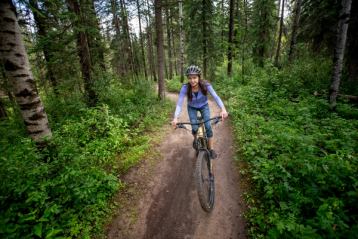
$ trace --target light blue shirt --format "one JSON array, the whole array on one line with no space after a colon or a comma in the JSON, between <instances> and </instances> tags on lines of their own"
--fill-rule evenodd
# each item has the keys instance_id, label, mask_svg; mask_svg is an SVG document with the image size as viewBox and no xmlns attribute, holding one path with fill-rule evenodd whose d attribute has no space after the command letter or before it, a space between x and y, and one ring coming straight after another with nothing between
<instances>
[{"instance_id":1,"label":"light blue shirt","mask_svg":"<svg viewBox=\"0 0 358 239\"><path fill-rule=\"evenodd\" d=\"M208 97L204 95L200 89L197 95L197 97L193 92L192 95L192 101L188 101L188 105L195 108L200 108L207 104L208 102ZM179 98L177 103L175 112L174 117L176 118L180 115L184 98L187 94L187 92L188 84L183 84L183 85L180 91ZM206 82L206 86L208 91L213 97L217 104L221 109L224 108L224 104L220 98L216 93L213 88L211 84L207 83Z\"/></svg>"}]
</instances>

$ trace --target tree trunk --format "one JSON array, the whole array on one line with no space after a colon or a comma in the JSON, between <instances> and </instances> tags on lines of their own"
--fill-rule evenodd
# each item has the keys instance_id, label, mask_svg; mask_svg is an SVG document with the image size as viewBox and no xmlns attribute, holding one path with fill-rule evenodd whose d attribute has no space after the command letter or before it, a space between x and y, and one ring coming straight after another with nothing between
<instances>
[{"instance_id":1,"label":"tree trunk","mask_svg":"<svg viewBox=\"0 0 358 239\"><path fill-rule=\"evenodd\" d=\"M243 13L241 17L240 13L240 0L237 0L235 5L234 14L234 23L233 40L233 46L235 50L233 53L233 57L234 59L237 55L236 49L239 49L240 45L240 37L238 37L239 29L241 20L242 22L244 20L240 18L244 16L243 15ZM237 27L234 26L236 25Z\"/></svg>"},{"instance_id":2,"label":"tree trunk","mask_svg":"<svg viewBox=\"0 0 358 239\"><path fill-rule=\"evenodd\" d=\"M31 6L32 6L34 10L32 10L34 17L35 22L38 29L38 36L42 39L47 37L47 30L48 28L46 23L46 19L43 15L43 14L38 5L38 1L36 0L30 0L29 2ZM53 72L53 67L52 69L51 61L52 55L50 50L48 44L40 44L42 45L42 49L46 63L47 69L47 75L52 85L53 89L56 95L58 93L57 88L57 84L58 86L57 80Z\"/></svg>"},{"instance_id":3,"label":"tree trunk","mask_svg":"<svg viewBox=\"0 0 358 239\"><path fill-rule=\"evenodd\" d=\"M261 67L265 66L264 65L264 59L267 53L267 47L265 43L268 37L268 33L266 28L262 28L260 33L261 37L261 38L264 42L261 44L260 45L257 50L257 54L259 58L258 61L258 65ZM266 19L266 13L265 11L263 18ZM265 21L266 20L262 21L265 22Z\"/></svg>"},{"instance_id":4,"label":"tree trunk","mask_svg":"<svg viewBox=\"0 0 358 239\"><path fill-rule=\"evenodd\" d=\"M178 59L177 48L175 43L175 39L174 30L172 26L171 31L171 36L172 36L171 38L172 42L173 56L174 61L173 63L174 65L175 75L178 75L178 68L177 57ZM173 18L170 18L170 25L173 26Z\"/></svg>"},{"instance_id":5,"label":"tree trunk","mask_svg":"<svg viewBox=\"0 0 358 239\"><path fill-rule=\"evenodd\" d=\"M184 80L184 39L183 22L183 4L182 0L179 0L179 15L180 35L180 56L180 80L183 84Z\"/></svg>"},{"instance_id":6,"label":"tree trunk","mask_svg":"<svg viewBox=\"0 0 358 239\"><path fill-rule=\"evenodd\" d=\"M351 6L352 0L342 0L342 8L339 15L339 19L337 29L337 37L333 60L333 70L330 91L330 96L329 98L330 108L334 110L336 107L336 100L339 89L341 74L344 55L345 46L347 37L347 33L349 21Z\"/></svg>"},{"instance_id":7,"label":"tree trunk","mask_svg":"<svg viewBox=\"0 0 358 239\"><path fill-rule=\"evenodd\" d=\"M241 67L242 81L245 82L245 55L246 51L245 50L246 38L248 31L248 19L247 8L247 4L246 0L243 1L244 7L243 5L245 17L245 27L244 34L242 42L242 65Z\"/></svg>"},{"instance_id":8,"label":"tree trunk","mask_svg":"<svg viewBox=\"0 0 358 239\"><path fill-rule=\"evenodd\" d=\"M141 49L141 53L144 71L145 78L147 81L148 76L147 73L147 69L145 57L145 53L144 46L142 30L141 23L141 11L139 1L140 0L136 0L138 14L139 30L139 34Z\"/></svg>"},{"instance_id":9,"label":"tree trunk","mask_svg":"<svg viewBox=\"0 0 358 239\"><path fill-rule=\"evenodd\" d=\"M281 46L281 42L283 27L283 20L284 8L285 0L281 0L282 5L281 6L281 15L280 20L279 33L277 49L275 59L275 65L278 66L279 57L280 53Z\"/></svg>"},{"instance_id":10,"label":"tree trunk","mask_svg":"<svg viewBox=\"0 0 358 239\"><path fill-rule=\"evenodd\" d=\"M172 79L173 75L173 71L172 56L171 36L171 33L170 28L171 30L170 24L170 20L169 9L168 0L166 0L166 5L167 5L165 9L166 13L166 27L167 35L168 53L168 66L169 70L168 73L169 79Z\"/></svg>"},{"instance_id":11,"label":"tree trunk","mask_svg":"<svg viewBox=\"0 0 358 239\"><path fill-rule=\"evenodd\" d=\"M34 78L30 69L28 58L22 38L20 27L19 27L16 15L16 10L11 0L4 1L0 1L0 61L3 62L6 74L12 82L14 93L21 112L22 117L26 126L28 132L30 136L35 142L42 143L45 137L51 138L52 134L48 123L48 119L42 103L37 91Z\"/></svg>"},{"instance_id":12,"label":"tree trunk","mask_svg":"<svg viewBox=\"0 0 358 239\"><path fill-rule=\"evenodd\" d=\"M126 61L129 66L131 72L137 74L137 72L134 68L134 59L132 50L133 50L132 44L130 36L128 21L128 19L127 15L128 15L124 2L124 0L120 0L121 13L122 17L123 32L125 41L125 50L127 57Z\"/></svg>"},{"instance_id":13,"label":"tree trunk","mask_svg":"<svg viewBox=\"0 0 358 239\"><path fill-rule=\"evenodd\" d=\"M147 1L148 14L147 19L147 28L148 46L148 52L149 62L152 78L153 76L154 81L157 81L156 69L154 68L156 67L155 63L153 45L152 30L150 18L151 18L150 13L150 9L148 0Z\"/></svg>"},{"instance_id":14,"label":"tree trunk","mask_svg":"<svg viewBox=\"0 0 358 239\"><path fill-rule=\"evenodd\" d=\"M87 30L87 34L89 42L88 41L90 51L91 53L92 64L93 66L98 65L101 69L101 70L105 72L106 70L104 54L104 48L102 42L102 37L100 33L100 26L95 8L94 4L94 0L88 0L90 1L86 4L89 4L89 13L87 17L86 15L87 26L91 30Z\"/></svg>"},{"instance_id":15,"label":"tree trunk","mask_svg":"<svg viewBox=\"0 0 358 239\"><path fill-rule=\"evenodd\" d=\"M222 13L221 24L220 22L221 26L221 46L224 47L225 35L225 22L224 13L225 15L224 11L225 13L224 8L224 2L226 1L222 0L221 0L221 4L220 2L221 8L221 15ZM231 4L231 0L230 0L230 4Z\"/></svg>"},{"instance_id":16,"label":"tree trunk","mask_svg":"<svg viewBox=\"0 0 358 239\"><path fill-rule=\"evenodd\" d=\"M297 38L297 31L298 31L301 8L302 0L297 0L296 3L294 14L293 24L292 28L292 32L290 44L288 56L288 61L291 62L292 62L293 59L295 54L295 50Z\"/></svg>"},{"instance_id":17,"label":"tree trunk","mask_svg":"<svg viewBox=\"0 0 358 239\"><path fill-rule=\"evenodd\" d=\"M121 24L120 19L118 15L118 5L117 0L111 0L111 2L112 24L115 31L115 36L113 40L112 41L112 47L114 51L114 55L112 59L112 66L115 72L120 76L124 76L126 70L123 63L119 60L121 55L121 47L122 47L120 42L121 34L121 30L120 28Z\"/></svg>"},{"instance_id":18,"label":"tree trunk","mask_svg":"<svg viewBox=\"0 0 358 239\"><path fill-rule=\"evenodd\" d=\"M120 31L120 22L117 11L118 10L117 1L115 0L111 0L111 11L113 16L112 23L114 27L116 34L116 36L119 36L121 32Z\"/></svg>"},{"instance_id":19,"label":"tree trunk","mask_svg":"<svg viewBox=\"0 0 358 239\"><path fill-rule=\"evenodd\" d=\"M5 107L0 97L0 120L8 117L7 116L7 115Z\"/></svg>"},{"instance_id":20,"label":"tree trunk","mask_svg":"<svg viewBox=\"0 0 358 239\"><path fill-rule=\"evenodd\" d=\"M206 80L207 76L207 63L208 59L207 44L208 37L207 34L207 26L206 7L206 0L202 0L202 31L203 37L202 41L203 45L203 75Z\"/></svg>"},{"instance_id":21,"label":"tree trunk","mask_svg":"<svg viewBox=\"0 0 358 239\"><path fill-rule=\"evenodd\" d=\"M162 15L162 5L161 0L155 0L155 24L156 28L157 44L157 51L158 71L158 95L160 100L163 101L165 100L164 69L164 59L163 40L163 36Z\"/></svg>"},{"instance_id":22,"label":"tree trunk","mask_svg":"<svg viewBox=\"0 0 358 239\"><path fill-rule=\"evenodd\" d=\"M96 105L98 101L98 97L94 89L94 81L92 77L92 72L91 57L88 40L87 34L83 28L84 22L84 17L79 4L76 0L66 0L70 11L74 12L78 19L74 24L78 27L77 38L77 46L78 54L80 61L82 76L84 83L85 93L86 91L87 104L92 107Z\"/></svg>"},{"instance_id":23,"label":"tree trunk","mask_svg":"<svg viewBox=\"0 0 358 239\"><path fill-rule=\"evenodd\" d=\"M276 47L275 49L276 41L277 27L279 28L280 19L281 19L280 15L281 15L280 11L282 3L283 0L278 0L277 7L277 17L275 19L275 31L274 36L272 42L272 46L269 48L271 49L269 53L271 55L268 57L272 59L275 54L275 53L277 49Z\"/></svg>"},{"instance_id":24,"label":"tree trunk","mask_svg":"<svg viewBox=\"0 0 358 239\"><path fill-rule=\"evenodd\" d=\"M232 74L232 49L233 41L234 23L234 8L235 4L234 0L230 0L230 9L229 26L228 45L228 56L227 75L230 77Z\"/></svg>"},{"instance_id":25,"label":"tree trunk","mask_svg":"<svg viewBox=\"0 0 358 239\"><path fill-rule=\"evenodd\" d=\"M357 42L358 36L358 1L352 1L351 12L350 20L349 25L349 29L347 39L347 55L346 53L347 60L348 78L349 82L353 84L357 84L358 82L358 53L357 55L358 49L358 40Z\"/></svg>"}]
</instances>

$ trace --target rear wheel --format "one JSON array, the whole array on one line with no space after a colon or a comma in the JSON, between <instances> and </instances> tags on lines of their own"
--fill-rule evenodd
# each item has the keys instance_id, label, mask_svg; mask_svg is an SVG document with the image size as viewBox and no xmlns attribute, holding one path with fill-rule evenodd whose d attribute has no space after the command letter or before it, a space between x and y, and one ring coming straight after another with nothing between
<instances>
[{"instance_id":1,"label":"rear wheel","mask_svg":"<svg viewBox=\"0 0 358 239\"><path fill-rule=\"evenodd\" d=\"M204 150L200 150L197 158L196 167L196 174L195 172L196 179L196 183L198 194L199 200L202 207L205 211L209 212L213 209L215 196L214 177L210 168L211 167L211 163L209 157L208 151Z\"/></svg>"}]
</instances>

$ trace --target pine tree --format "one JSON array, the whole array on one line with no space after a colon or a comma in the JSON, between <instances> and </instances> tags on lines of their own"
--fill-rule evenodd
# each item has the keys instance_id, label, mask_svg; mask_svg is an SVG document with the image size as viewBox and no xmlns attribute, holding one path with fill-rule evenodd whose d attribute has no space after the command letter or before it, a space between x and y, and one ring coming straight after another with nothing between
<instances>
[{"instance_id":1,"label":"pine tree","mask_svg":"<svg viewBox=\"0 0 358 239\"><path fill-rule=\"evenodd\" d=\"M168 0L166 0L165 12L166 24L167 41L168 51L167 49L168 55L168 78L172 80L173 74L172 55L171 34L170 18L169 9L170 7L168 3Z\"/></svg>"},{"instance_id":2,"label":"pine tree","mask_svg":"<svg viewBox=\"0 0 358 239\"><path fill-rule=\"evenodd\" d=\"M93 68L90 49L88 33L86 31L86 22L84 9L77 0L67 0L68 7L70 11L74 13L74 18L77 20L74 20L73 24L76 30L77 40L77 44L78 54L80 61L82 75L84 82L84 88L85 88L87 104L90 106L95 106L98 101L98 96L94 89L94 81L93 74L92 70Z\"/></svg>"},{"instance_id":3,"label":"pine tree","mask_svg":"<svg viewBox=\"0 0 358 239\"><path fill-rule=\"evenodd\" d=\"M269 55L269 49L271 45L274 28L275 11L276 7L274 0L255 0L253 3L253 37L254 41L253 50L253 58L256 63L260 66L264 66L264 61Z\"/></svg>"},{"instance_id":4,"label":"pine tree","mask_svg":"<svg viewBox=\"0 0 358 239\"><path fill-rule=\"evenodd\" d=\"M180 30L179 35L180 47L180 61L179 59L180 65L180 80L183 84L184 80L184 37L183 20L183 0L179 0L179 20Z\"/></svg>"},{"instance_id":5,"label":"pine tree","mask_svg":"<svg viewBox=\"0 0 358 239\"><path fill-rule=\"evenodd\" d=\"M293 58L294 59L296 43L297 39L297 34L299 26L299 21L301 12L301 8L302 0L296 0L295 3L295 8L293 18L293 23L291 37L289 50L288 57L289 62L292 62Z\"/></svg>"},{"instance_id":6,"label":"pine tree","mask_svg":"<svg viewBox=\"0 0 358 239\"><path fill-rule=\"evenodd\" d=\"M47 23L46 16L47 14L41 9L40 8L37 0L30 0L29 3L33 13L35 22L37 27L37 33L40 41L43 40L47 37L48 33L48 29L49 27ZM47 74L49 79L52 84L55 93L58 93L57 88L58 84L58 80L57 80L53 70L53 67L51 63L53 54L49 46L51 44L50 42L47 44L41 44L42 49L44 57L46 62L47 70Z\"/></svg>"},{"instance_id":7,"label":"pine tree","mask_svg":"<svg viewBox=\"0 0 358 239\"><path fill-rule=\"evenodd\" d=\"M227 72L228 76L231 76L232 72L232 67L233 49L233 45L234 27L234 10L235 2L234 0L230 0L230 4L229 9L230 9L229 26L228 45L228 54L227 52L228 59Z\"/></svg>"},{"instance_id":8,"label":"pine tree","mask_svg":"<svg viewBox=\"0 0 358 239\"><path fill-rule=\"evenodd\" d=\"M196 0L185 3L185 22L187 37L187 50L188 64L196 64L202 66L203 76L205 79L209 74L212 78L214 75L215 68L222 51L219 44L217 44L220 40L220 29L215 22L216 18L214 11L214 6L212 1L206 0Z\"/></svg>"},{"instance_id":9,"label":"pine tree","mask_svg":"<svg viewBox=\"0 0 358 239\"><path fill-rule=\"evenodd\" d=\"M139 36L141 51L141 60L143 63L143 70L145 78L146 79L148 78L147 73L147 69L145 56L144 43L144 39L142 31L142 27L141 22L142 22L141 13L141 9L140 5L139 0L136 0L137 10L138 14L139 32Z\"/></svg>"},{"instance_id":10,"label":"pine tree","mask_svg":"<svg viewBox=\"0 0 358 239\"><path fill-rule=\"evenodd\" d=\"M164 74L164 53L163 34L162 13L162 4L161 0L155 0L155 25L156 29L157 47L157 51L158 71L158 95L160 100L163 101L165 100L165 95Z\"/></svg>"}]
</instances>

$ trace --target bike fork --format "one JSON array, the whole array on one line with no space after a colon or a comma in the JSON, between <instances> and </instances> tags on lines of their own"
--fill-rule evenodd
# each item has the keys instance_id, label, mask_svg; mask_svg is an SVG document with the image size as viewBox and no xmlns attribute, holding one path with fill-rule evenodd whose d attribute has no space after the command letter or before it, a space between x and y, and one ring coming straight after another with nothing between
<instances>
[{"instance_id":1,"label":"bike fork","mask_svg":"<svg viewBox=\"0 0 358 239\"><path fill-rule=\"evenodd\" d=\"M210 159L210 155L208 158L208 162L207 162L209 170L209 179L212 183L214 180L213 165L212 161L211 160L213 159ZM207 153L209 155L209 152L208 150Z\"/></svg>"}]
</instances>

